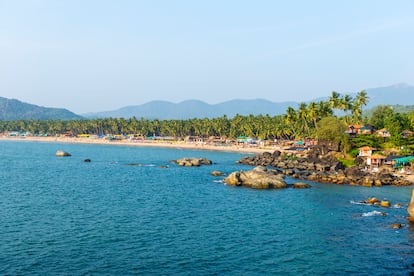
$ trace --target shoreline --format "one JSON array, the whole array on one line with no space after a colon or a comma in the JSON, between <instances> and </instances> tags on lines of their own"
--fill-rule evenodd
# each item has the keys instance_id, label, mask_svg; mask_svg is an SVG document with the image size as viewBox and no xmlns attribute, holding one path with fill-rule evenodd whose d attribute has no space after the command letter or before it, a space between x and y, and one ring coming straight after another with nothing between
<instances>
[{"instance_id":1,"label":"shoreline","mask_svg":"<svg viewBox=\"0 0 414 276\"><path fill-rule=\"evenodd\" d=\"M174 149L210 151L215 151L251 154L260 154L266 152L274 152L275 150L284 151L282 147L251 147L235 145L227 145L223 146L198 143L190 143L182 141L172 142L166 142L146 140L147 141L131 140L109 140L93 138L73 137L14 137L0 136L0 141L36 142L55 143L82 144L105 145L124 146L147 147L169 148ZM414 183L414 175L410 175L396 174L398 175L413 183Z\"/></svg>"},{"instance_id":2,"label":"shoreline","mask_svg":"<svg viewBox=\"0 0 414 276\"><path fill-rule=\"evenodd\" d=\"M147 141L131 140L108 140L97 138L67 137L12 137L0 136L0 141L19 141L23 142L27 141L32 142L60 143L77 144L111 145L122 146L156 147L180 149L197 150L230 152L252 154L257 154L265 152L272 152L276 150L283 150L278 147L252 147L233 145L214 145L198 143L190 143L182 141L172 142L162 142L146 140Z\"/></svg>"}]
</instances>

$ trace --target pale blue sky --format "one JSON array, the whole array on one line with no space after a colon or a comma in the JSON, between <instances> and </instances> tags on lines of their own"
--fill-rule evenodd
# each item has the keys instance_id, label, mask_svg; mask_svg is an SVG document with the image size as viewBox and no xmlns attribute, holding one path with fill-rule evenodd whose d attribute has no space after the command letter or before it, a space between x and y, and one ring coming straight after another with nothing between
<instances>
[{"instance_id":1,"label":"pale blue sky","mask_svg":"<svg viewBox=\"0 0 414 276\"><path fill-rule=\"evenodd\" d=\"M178 102L189 99L197 99L213 104L236 98L243 99L262 98L277 102L284 101L303 101L330 95L333 90L342 93L356 92L363 89L391 85L403 82L414 85L414 1L410 0L287 1L193 0L104 1L100 0L0 0L0 96L44 106L67 108L77 113L111 110L125 106L141 104L153 100L164 100Z\"/></svg>"}]
</instances>

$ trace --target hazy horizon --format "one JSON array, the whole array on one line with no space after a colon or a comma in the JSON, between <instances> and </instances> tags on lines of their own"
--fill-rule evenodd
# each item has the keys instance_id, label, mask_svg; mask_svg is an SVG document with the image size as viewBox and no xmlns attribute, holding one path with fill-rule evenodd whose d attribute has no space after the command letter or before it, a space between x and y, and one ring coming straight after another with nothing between
<instances>
[{"instance_id":1,"label":"hazy horizon","mask_svg":"<svg viewBox=\"0 0 414 276\"><path fill-rule=\"evenodd\" d=\"M292 3L263 0L258 2L240 1L218 1L198 2L181 0L173 1L121 1L36 1L26 0L23 6L20 1L0 1L0 96L19 100L41 106L66 108L78 114L118 109L125 106L138 105L155 100L163 100L176 103L188 100L200 100L211 105L235 99L265 99L273 102L306 101L327 96L334 90L340 93L353 93L365 89L388 86L401 83L414 84L414 17L414 2L409 0L394 2L384 1L348 1L343 3L320 1Z\"/></svg>"}]
</instances>

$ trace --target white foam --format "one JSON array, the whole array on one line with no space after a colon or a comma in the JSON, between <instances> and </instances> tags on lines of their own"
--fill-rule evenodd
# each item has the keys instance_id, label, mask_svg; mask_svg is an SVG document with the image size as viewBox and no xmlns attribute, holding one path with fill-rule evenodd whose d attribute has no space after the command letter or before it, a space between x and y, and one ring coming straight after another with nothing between
<instances>
[{"instance_id":1,"label":"white foam","mask_svg":"<svg viewBox=\"0 0 414 276\"><path fill-rule=\"evenodd\" d=\"M370 212L364 213L360 216L366 217L375 216L383 216L387 215L383 212L375 211L375 210Z\"/></svg>"},{"instance_id":2,"label":"white foam","mask_svg":"<svg viewBox=\"0 0 414 276\"><path fill-rule=\"evenodd\" d=\"M362 205L373 205L371 204L370 204L362 202L358 202L351 200L350 202L351 204Z\"/></svg>"}]
</instances>

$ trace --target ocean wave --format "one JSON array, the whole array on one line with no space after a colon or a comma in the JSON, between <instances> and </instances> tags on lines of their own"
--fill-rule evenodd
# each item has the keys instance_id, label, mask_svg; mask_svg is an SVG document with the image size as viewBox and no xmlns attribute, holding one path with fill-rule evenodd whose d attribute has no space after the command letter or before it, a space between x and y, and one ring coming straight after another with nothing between
<instances>
[{"instance_id":1,"label":"ocean wave","mask_svg":"<svg viewBox=\"0 0 414 276\"><path fill-rule=\"evenodd\" d=\"M360 205L373 205L371 204L366 203L362 202L359 202L351 200L350 202L351 204Z\"/></svg>"},{"instance_id":2,"label":"ocean wave","mask_svg":"<svg viewBox=\"0 0 414 276\"><path fill-rule=\"evenodd\" d=\"M379 216L386 216L386 213L377 211L374 210L374 211L364 213L360 216L364 217Z\"/></svg>"},{"instance_id":3,"label":"ocean wave","mask_svg":"<svg viewBox=\"0 0 414 276\"><path fill-rule=\"evenodd\" d=\"M148 164L134 163L130 163L125 165L130 166L145 167L153 167L157 165L153 164Z\"/></svg>"}]
</instances>

